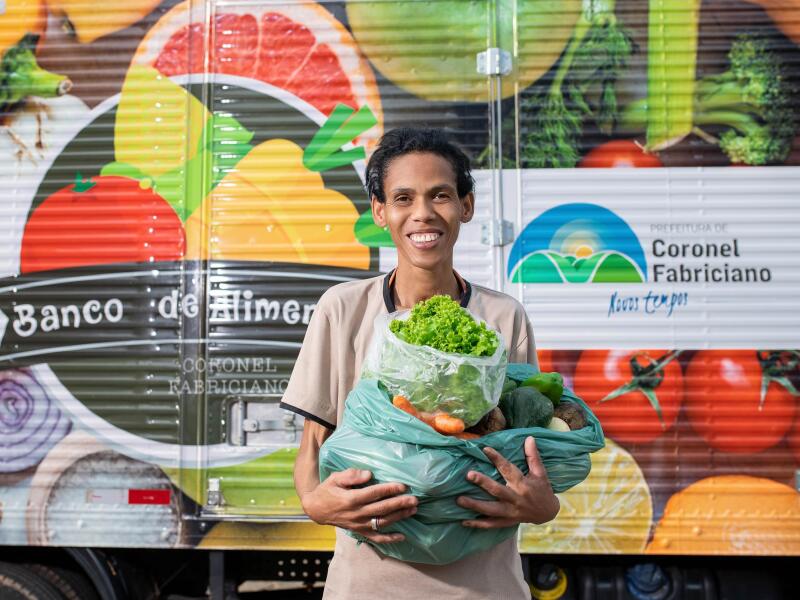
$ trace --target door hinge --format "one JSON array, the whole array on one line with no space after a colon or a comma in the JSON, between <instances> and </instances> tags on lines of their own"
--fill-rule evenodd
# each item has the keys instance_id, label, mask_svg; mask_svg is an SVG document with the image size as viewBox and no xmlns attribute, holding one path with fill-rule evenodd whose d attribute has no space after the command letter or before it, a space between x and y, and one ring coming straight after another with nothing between
<instances>
[{"instance_id":1,"label":"door hinge","mask_svg":"<svg viewBox=\"0 0 800 600\"><path fill-rule=\"evenodd\" d=\"M504 246L513 242L514 236L513 223L505 219L501 219L482 223L481 228L481 242L486 245L493 246Z\"/></svg>"},{"instance_id":2,"label":"door hinge","mask_svg":"<svg viewBox=\"0 0 800 600\"><path fill-rule=\"evenodd\" d=\"M478 53L477 56L477 73L488 76L504 76L509 74L512 69L512 59L511 54L507 51L494 47Z\"/></svg>"}]
</instances>

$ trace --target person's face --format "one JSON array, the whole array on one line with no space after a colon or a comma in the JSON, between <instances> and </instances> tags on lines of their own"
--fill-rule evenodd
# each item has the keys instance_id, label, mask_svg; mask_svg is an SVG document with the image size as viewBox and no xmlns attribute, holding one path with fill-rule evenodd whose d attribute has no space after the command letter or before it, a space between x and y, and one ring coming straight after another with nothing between
<instances>
[{"instance_id":1,"label":"person's face","mask_svg":"<svg viewBox=\"0 0 800 600\"><path fill-rule=\"evenodd\" d=\"M453 248L456 242L461 224L471 220L474 208L474 198L472 192L462 198L458 197L455 172L449 162L437 154L424 152L405 154L394 159L389 163L384 180L385 203L378 202L376 198L372 198L373 217L376 224L388 228L399 255L399 260L404 260L419 268L432 269L448 260L452 263Z\"/></svg>"}]
</instances>

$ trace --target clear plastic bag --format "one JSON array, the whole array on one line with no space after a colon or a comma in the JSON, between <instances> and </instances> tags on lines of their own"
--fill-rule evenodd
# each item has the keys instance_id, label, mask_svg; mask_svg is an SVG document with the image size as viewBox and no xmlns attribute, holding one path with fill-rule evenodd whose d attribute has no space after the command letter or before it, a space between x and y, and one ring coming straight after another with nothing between
<instances>
[{"instance_id":1,"label":"clear plastic bag","mask_svg":"<svg viewBox=\"0 0 800 600\"><path fill-rule=\"evenodd\" d=\"M393 319L407 319L410 311L400 311L395 313L379 315L375 320L373 335L362 370L361 377L376 379L383 383L392 394L405 396L420 412L443 411L464 421L467 427L474 425L488 412L497 406L503 385L507 361L507 354L502 336L496 332L499 341L497 349L491 357L480 357L442 352L429 347L409 344L399 339L389 328L389 324Z\"/></svg>"}]
</instances>

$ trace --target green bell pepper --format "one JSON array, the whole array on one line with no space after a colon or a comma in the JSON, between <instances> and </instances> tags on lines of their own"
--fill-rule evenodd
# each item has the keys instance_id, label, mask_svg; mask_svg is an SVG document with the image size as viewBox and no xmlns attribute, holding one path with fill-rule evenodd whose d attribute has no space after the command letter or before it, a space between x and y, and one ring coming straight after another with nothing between
<instances>
[{"instance_id":1,"label":"green bell pepper","mask_svg":"<svg viewBox=\"0 0 800 600\"><path fill-rule=\"evenodd\" d=\"M524 381L519 385L527 387L533 387L549 398L555 407L559 404L561 396L563 392L563 377L558 372L541 372Z\"/></svg>"}]
</instances>

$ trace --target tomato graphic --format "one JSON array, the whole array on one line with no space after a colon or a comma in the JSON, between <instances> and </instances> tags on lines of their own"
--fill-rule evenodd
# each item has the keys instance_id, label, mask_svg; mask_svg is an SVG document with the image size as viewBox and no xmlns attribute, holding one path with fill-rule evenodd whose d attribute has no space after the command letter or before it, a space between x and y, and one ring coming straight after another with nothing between
<instances>
[{"instance_id":1,"label":"tomato graphic","mask_svg":"<svg viewBox=\"0 0 800 600\"><path fill-rule=\"evenodd\" d=\"M664 350L587 350L582 352L577 364L574 379L574 390L589 406L600 420L606 435L617 441L629 443L643 443L652 441L674 425L683 399L683 377L680 366L674 359L678 353Z\"/></svg>"},{"instance_id":2,"label":"tomato graphic","mask_svg":"<svg viewBox=\"0 0 800 600\"><path fill-rule=\"evenodd\" d=\"M579 163L580 168L618 168L623 167L646 168L656 168L664 166L655 155L644 152L641 147L631 140L613 140L597 147L590 151Z\"/></svg>"},{"instance_id":3,"label":"tomato graphic","mask_svg":"<svg viewBox=\"0 0 800 600\"><path fill-rule=\"evenodd\" d=\"M76 182L54 193L36 208L26 224L23 236L20 259L20 272L25 273L92 265L180 260L184 253L185 237L181 220L169 204L145 183L124 177L112 176L98 176L84 181L78 175Z\"/></svg>"},{"instance_id":4,"label":"tomato graphic","mask_svg":"<svg viewBox=\"0 0 800 600\"><path fill-rule=\"evenodd\" d=\"M687 415L693 428L712 448L734 453L755 453L776 445L784 436L792 425L796 410L796 398L784 384L787 359L779 352L757 352L753 350L705 350L697 353L688 364L686 375ZM766 393L762 399L762 383L766 385Z\"/></svg>"},{"instance_id":5,"label":"tomato graphic","mask_svg":"<svg viewBox=\"0 0 800 600\"><path fill-rule=\"evenodd\" d=\"M553 364L553 351L549 349L538 349L538 347L536 351L540 372L552 372L555 370Z\"/></svg>"},{"instance_id":6,"label":"tomato graphic","mask_svg":"<svg viewBox=\"0 0 800 600\"><path fill-rule=\"evenodd\" d=\"M794 457L796 463L800 466L800 415L795 420L794 425L787 436L788 443Z\"/></svg>"}]
</instances>

